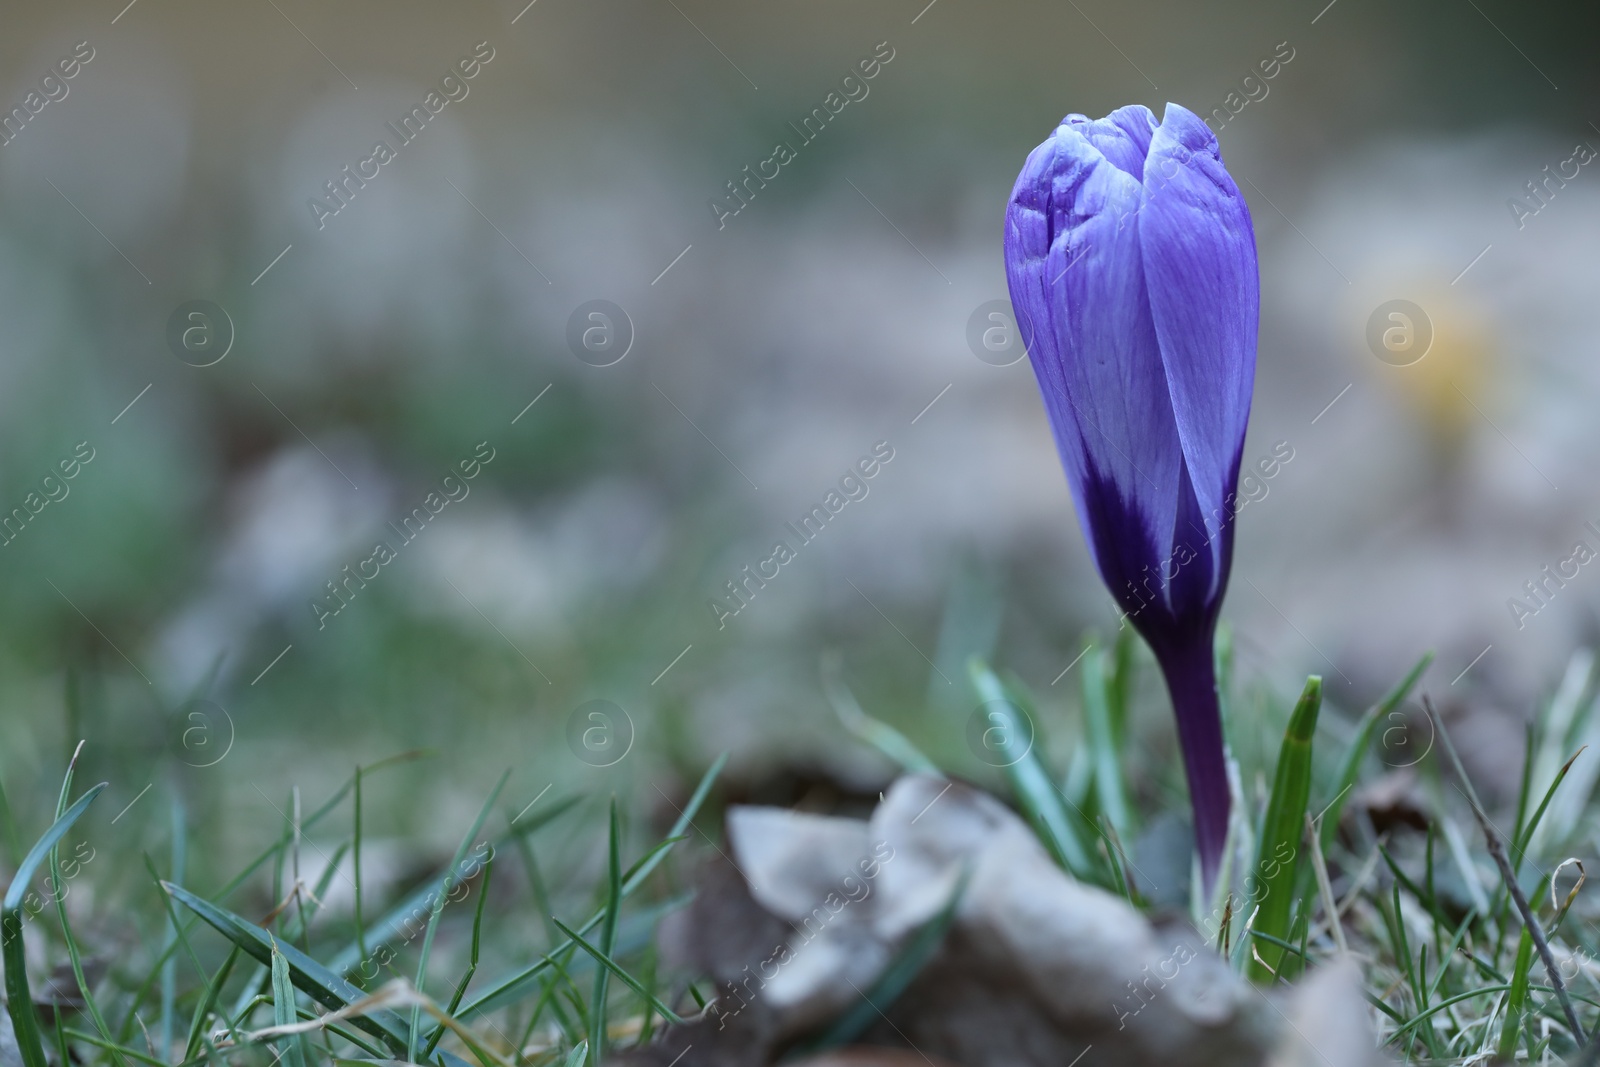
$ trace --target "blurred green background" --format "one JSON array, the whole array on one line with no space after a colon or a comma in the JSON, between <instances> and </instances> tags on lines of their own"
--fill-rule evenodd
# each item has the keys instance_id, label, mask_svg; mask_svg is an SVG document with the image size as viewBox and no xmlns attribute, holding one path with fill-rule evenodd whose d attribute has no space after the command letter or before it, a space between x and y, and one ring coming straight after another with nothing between
<instances>
[{"instance_id":1,"label":"blurred green background","mask_svg":"<svg viewBox=\"0 0 1600 1067\"><path fill-rule=\"evenodd\" d=\"M0 553L0 774L20 823L43 825L67 754L86 738L80 781L106 780L132 840L165 840L164 805L181 795L219 858L260 846L232 829L255 824L270 839L290 785L321 796L355 764L426 747L429 771L373 784L375 832L420 828L449 843L505 766L513 809L551 784L623 793L664 814L717 752L730 750L735 794L794 802L816 788L876 793L888 768L837 727L819 678L827 652L867 709L975 778L991 773L965 749L967 655L988 652L1034 686L1069 744L1077 713L1072 664L1085 629L1116 625L1082 546L1026 361L997 367L969 346L969 319L1005 292L999 242L1004 204L1020 162L1064 114L1176 101L1210 116L1253 93L1219 135L1256 220L1263 276L1263 338L1248 461L1285 442L1294 454L1242 513L1230 618L1242 675L1287 692L1321 671L1336 705L1360 706L1433 647L1435 691L1516 722L1573 648L1593 636L1600 580L1586 572L1521 621L1506 603L1600 519L1594 302L1600 198L1589 166L1534 201L1527 187L1599 137L1594 6L1467 0L1175 4L832 0L415 4L120 1L16 8L0 46L0 105L16 108L81 41L94 55L0 150L0 506L16 509L82 441L95 457ZM311 605L483 441L495 454L471 487L322 629ZM720 620L710 604L881 440L895 457L738 615ZM723 227L710 206L885 41L893 55L857 99ZM331 218L308 207L415 106L484 41L494 58ZM1398 368L1377 360L1364 339L1373 309L1395 298L1425 309L1433 343L1422 361ZM620 306L633 342L621 362L582 361L567 340L575 311L593 299ZM169 318L189 300L224 308L234 342L213 366L168 344ZM578 757L591 699L625 711L633 747L609 768ZM1153 763L1172 762L1163 696L1151 685L1143 730ZM1240 82L1285 47L1293 55L1264 86Z\"/></svg>"}]
</instances>

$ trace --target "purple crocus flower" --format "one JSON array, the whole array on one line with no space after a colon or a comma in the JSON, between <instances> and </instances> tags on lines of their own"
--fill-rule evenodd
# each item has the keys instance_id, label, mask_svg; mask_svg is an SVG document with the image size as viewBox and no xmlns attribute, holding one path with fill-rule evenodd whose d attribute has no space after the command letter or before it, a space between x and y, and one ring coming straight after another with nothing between
<instances>
[{"instance_id":1,"label":"purple crocus flower","mask_svg":"<svg viewBox=\"0 0 1600 1067\"><path fill-rule=\"evenodd\" d=\"M1159 661L1173 702L1194 812L1196 842L1206 888L1214 881L1227 836L1229 796L1213 656L1214 632L1231 565L1236 486L1253 385L1259 302L1257 256L1248 208L1221 160L1216 137L1197 115L1170 102L1160 124L1145 106L1127 106L1098 121L1070 114L1027 159L1013 191L1006 214L1005 259L1010 292L1085 536L1104 582Z\"/></svg>"}]
</instances>

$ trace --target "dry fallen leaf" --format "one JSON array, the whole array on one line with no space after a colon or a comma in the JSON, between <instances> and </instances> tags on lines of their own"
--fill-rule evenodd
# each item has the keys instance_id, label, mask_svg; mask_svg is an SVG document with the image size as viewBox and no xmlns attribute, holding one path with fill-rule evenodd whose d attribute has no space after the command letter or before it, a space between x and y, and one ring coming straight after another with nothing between
<instances>
[{"instance_id":1,"label":"dry fallen leaf","mask_svg":"<svg viewBox=\"0 0 1600 1067\"><path fill-rule=\"evenodd\" d=\"M681 1056L678 1067L765 1067L861 1005L914 936L961 894L942 943L898 996L876 999L854 1039L866 1048L807 1060L807 1067L948 1063L965 1067L1097 1067L1209 1067L1214 1064L1299 1064L1307 1050L1321 1067L1365 1067L1369 1059L1349 1056L1373 1045L1363 1006L1342 1004L1334 1032L1325 1032L1306 998L1261 991L1242 979L1185 924L1156 925L1121 897L1074 880L1049 857L1030 828L1010 809L979 790L930 775L899 779L867 822L768 808L733 808L728 815L728 859L713 866L697 901L662 928L663 963L717 981L718 997L701 1018L671 1029L656 1046L636 1052L630 1062L663 1066ZM1302 987L1320 996L1340 989L1338 974Z\"/></svg>"}]
</instances>

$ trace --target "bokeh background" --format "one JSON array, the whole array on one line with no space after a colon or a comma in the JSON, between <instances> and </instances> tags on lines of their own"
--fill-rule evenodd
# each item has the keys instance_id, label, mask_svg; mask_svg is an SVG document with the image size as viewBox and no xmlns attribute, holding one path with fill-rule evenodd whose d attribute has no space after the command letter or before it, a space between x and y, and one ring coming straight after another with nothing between
<instances>
[{"instance_id":1,"label":"bokeh background","mask_svg":"<svg viewBox=\"0 0 1600 1067\"><path fill-rule=\"evenodd\" d=\"M1572 160L1600 145L1593 6L1469 0L1159 3L867 0L352 3L100 1L12 9L0 47L0 105L19 108L74 48L93 57L0 150L0 506L17 509L74 452L94 456L0 551L0 771L18 823L42 826L68 752L85 738L83 781L109 779L108 810L143 799L128 833L163 838L162 805L181 797L211 848L230 855L275 834L290 785L317 796L357 764L427 748L428 770L379 787L369 818L453 842L494 776L510 766L513 808L554 782L624 793L644 807L672 805L716 753L730 750L734 792L792 802L819 788L877 792L889 768L841 730L822 683L826 660L868 711L980 781L991 773L966 750L966 656L989 654L1035 688L1057 745L1071 745L1078 713L1072 665L1087 631L1115 629L1112 605L1091 571L1028 367L972 345L970 323L1005 294L999 237L1005 200L1022 158L1065 113L1171 101L1223 118L1222 149L1255 214L1263 287L1262 344L1248 459L1291 452L1242 513L1229 618L1240 676L1281 692L1320 671L1336 706L1356 710L1434 648L1428 688L1453 707L1484 710L1491 762L1517 769L1522 721L1595 629L1600 567L1584 567L1529 618L1507 604L1581 540L1600 551L1600 364L1595 363L1600 171ZM709 605L881 441L893 451L868 488L733 618ZM484 441L495 458L339 615L319 621L310 605ZM874 51L892 54L867 89L734 217L709 207ZM309 207L473 51L493 59L334 216ZM1367 343L1373 312L1396 299L1422 309L1427 355L1396 367ZM569 343L575 312L607 300L627 354L614 364ZM578 758L596 699L633 744L610 768ZM1151 682L1140 729L1152 762L1171 761L1163 695ZM168 339L173 314L193 300L213 305L189 349Z\"/></svg>"}]
</instances>

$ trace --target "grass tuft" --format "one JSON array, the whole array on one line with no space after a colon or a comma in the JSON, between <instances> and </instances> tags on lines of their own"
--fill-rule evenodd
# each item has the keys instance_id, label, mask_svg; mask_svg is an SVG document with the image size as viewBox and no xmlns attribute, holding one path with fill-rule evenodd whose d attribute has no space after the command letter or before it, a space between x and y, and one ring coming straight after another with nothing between
<instances>
[{"instance_id":1,"label":"grass tuft","mask_svg":"<svg viewBox=\"0 0 1600 1067\"><path fill-rule=\"evenodd\" d=\"M660 920L690 900L688 861L717 847L714 791L726 759L708 768L662 835L639 832L654 797L634 795L626 778L611 798L559 794L514 813L501 775L443 854L398 882L386 881L371 852L371 835L394 820L380 798L421 752L363 766L304 814L294 788L238 870L218 870L204 802L169 795L148 849L94 839L108 859L69 842L103 785L71 799L76 760L41 808L57 818L19 862L0 907L0 956L22 1067L104 1064L113 1067L307 1067L403 1060L428 1067L585 1067L615 1060L707 1008L705 976L662 972L651 943ZM1196 915L1203 933L1241 975L1278 985L1338 957L1360 960L1379 1041L1402 1059L1446 1063L1579 1058L1600 1021L1600 914L1582 873L1600 832L1600 735L1594 658L1580 655L1533 717L1517 790L1492 809L1467 780L1442 721L1427 719L1437 744L1408 747L1399 766L1393 732L1411 727L1401 709L1421 688L1431 661L1425 656L1361 715L1353 715L1311 678L1296 698L1235 670L1225 640L1219 643L1239 813L1214 912ZM1170 757L1170 716L1156 685L1140 685L1150 659L1127 630L1108 643L1087 639L1077 686L1031 691L1019 678L974 660L968 671L984 715L974 753L1065 871L1151 912L1181 903L1183 889L1145 876L1175 813L1186 812L1181 769ZM942 912L915 933L855 1006L804 1042L814 1052L852 1042L907 988L941 942L960 898L959 886ZM823 688L853 738L905 770L940 773L923 752L952 753L949 718L902 732L865 716L832 666ZM39 950L63 978L40 996ZM0 810L0 854L9 846L16 811Z\"/></svg>"}]
</instances>

